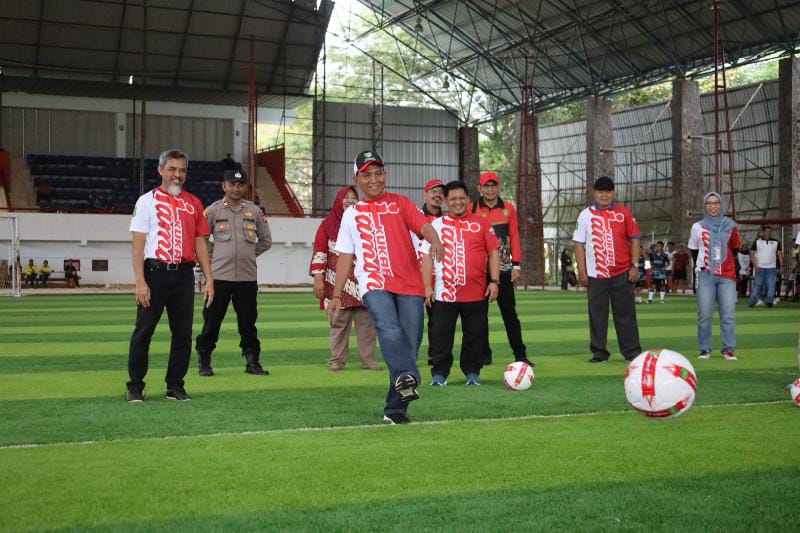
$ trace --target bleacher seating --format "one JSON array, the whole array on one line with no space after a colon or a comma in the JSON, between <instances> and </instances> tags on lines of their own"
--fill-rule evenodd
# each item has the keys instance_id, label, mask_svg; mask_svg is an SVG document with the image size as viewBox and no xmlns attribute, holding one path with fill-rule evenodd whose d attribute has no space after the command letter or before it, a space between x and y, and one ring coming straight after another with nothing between
<instances>
[{"instance_id":1,"label":"bleacher seating","mask_svg":"<svg viewBox=\"0 0 800 533\"><path fill-rule=\"evenodd\" d=\"M131 158L118 158L31 154L26 157L37 194L37 204L43 210L99 210L117 213L131 213L139 194L139 160ZM220 185L224 169L220 161L190 161L185 189L198 196L205 207L223 196ZM162 182L157 172L157 159L144 159L144 191L150 190Z\"/></svg>"}]
</instances>

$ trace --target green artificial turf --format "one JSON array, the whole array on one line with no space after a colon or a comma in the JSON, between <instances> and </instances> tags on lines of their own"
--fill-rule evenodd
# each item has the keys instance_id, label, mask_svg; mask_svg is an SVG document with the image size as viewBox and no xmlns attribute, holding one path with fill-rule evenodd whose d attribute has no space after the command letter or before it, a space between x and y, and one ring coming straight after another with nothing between
<instances>
[{"instance_id":1,"label":"green artificial turf","mask_svg":"<svg viewBox=\"0 0 800 533\"><path fill-rule=\"evenodd\" d=\"M124 402L127 348L135 311L131 296L41 296L0 300L0 530L93 529L152 531L184 530L425 531L613 530L636 531L780 530L800 519L791 489L800 471L796 440L800 411L789 402L784 386L799 375L795 354L800 307L782 302L776 309L738 307L738 361L697 360L694 299L669 297L667 305L638 306L643 348L665 346L688 355L697 372L699 384L695 405L682 417L664 422L649 420L628 409L622 384L626 365L616 353L606 365L589 365L585 294L519 292L518 308L530 354L537 364L534 389L515 393L502 387L502 371L510 353L496 306L492 306L491 323L495 363L482 371L483 386L466 388L456 364L447 388L420 387L422 399L411 406L412 426L390 427L380 424L387 373L360 370L352 339L350 361L344 373L327 372L327 324L308 294L260 294L259 326L265 366L273 373L265 378L244 374L233 313L226 319L214 361L215 378L199 378L194 359L185 385L195 400L182 404L163 399L168 331L165 320L154 336L144 405ZM612 328L609 348L617 351ZM420 361L424 365L426 346L423 340Z\"/></svg>"}]
</instances>

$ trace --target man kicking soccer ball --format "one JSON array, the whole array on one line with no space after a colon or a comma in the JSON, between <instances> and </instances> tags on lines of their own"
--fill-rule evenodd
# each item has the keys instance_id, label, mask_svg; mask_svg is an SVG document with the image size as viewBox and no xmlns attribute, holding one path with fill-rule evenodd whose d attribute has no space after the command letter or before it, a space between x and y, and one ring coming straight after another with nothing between
<instances>
[{"instance_id":1,"label":"man kicking soccer ball","mask_svg":"<svg viewBox=\"0 0 800 533\"><path fill-rule=\"evenodd\" d=\"M339 308L342 292L354 260L360 295L371 316L380 344L382 354L390 372L390 384L384 410L384 421L391 424L405 424L410 422L407 414L408 402L418 399L416 388L421 380L416 360L422 336L424 289L415 247L412 241L411 233L423 236L431 245L431 256L438 261L443 258L444 250L435 231L412 201L405 196L385 192L386 175L383 161L376 152L364 151L356 157L354 165L354 181L364 194L364 199L347 209L343 215L335 249L340 254L336 270L336 281L327 313L332 320Z\"/></svg>"}]
</instances>

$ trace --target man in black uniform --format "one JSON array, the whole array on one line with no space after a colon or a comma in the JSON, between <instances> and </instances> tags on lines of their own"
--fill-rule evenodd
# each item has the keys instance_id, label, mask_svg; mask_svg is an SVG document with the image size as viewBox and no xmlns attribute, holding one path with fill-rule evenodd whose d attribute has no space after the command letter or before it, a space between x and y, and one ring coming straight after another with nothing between
<instances>
[{"instance_id":1,"label":"man in black uniform","mask_svg":"<svg viewBox=\"0 0 800 533\"><path fill-rule=\"evenodd\" d=\"M261 348L255 324L257 317L257 275L256 258L271 247L272 241L268 224L262 216L258 206L244 198L248 189L247 178L244 172L236 170L225 170L222 185L225 196L208 207L205 212L213 240L209 245L212 256L211 261L215 298L212 304L203 312L204 322L202 332L196 337L196 349L199 361L199 375L212 377L211 356L218 340L220 328L231 299L236 312L242 353L246 361L245 373L259 375L268 375L259 362Z\"/></svg>"}]
</instances>

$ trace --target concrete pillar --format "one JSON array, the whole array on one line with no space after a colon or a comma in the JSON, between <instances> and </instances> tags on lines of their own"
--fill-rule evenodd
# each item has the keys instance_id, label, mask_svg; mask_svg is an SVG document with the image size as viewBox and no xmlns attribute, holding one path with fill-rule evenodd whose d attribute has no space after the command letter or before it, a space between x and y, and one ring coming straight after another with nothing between
<instances>
[{"instance_id":1,"label":"concrete pillar","mask_svg":"<svg viewBox=\"0 0 800 533\"><path fill-rule=\"evenodd\" d=\"M587 200L590 204L593 200L593 184L596 179L602 176L607 176L613 179L615 174L614 145L612 126L612 111L610 101L603 98L591 97L587 100L586 111L587 122L586 127L586 160Z\"/></svg>"},{"instance_id":2,"label":"concrete pillar","mask_svg":"<svg viewBox=\"0 0 800 533\"><path fill-rule=\"evenodd\" d=\"M479 150L478 137L478 131L476 127L462 126L458 130L459 140L459 179L465 182L470 193L470 198L475 202L479 196L478 193L478 187L480 172Z\"/></svg>"},{"instance_id":3,"label":"concrete pillar","mask_svg":"<svg viewBox=\"0 0 800 533\"><path fill-rule=\"evenodd\" d=\"M800 218L800 58L786 58L779 61L778 128L779 158L779 217L784 218ZM784 231L784 241L782 245L785 258L790 257L790 253L794 239L797 234L798 225L786 226L792 231ZM792 261L783 261L790 266Z\"/></svg>"},{"instance_id":4,"label":"concrete pillar","mask_svg":"<svg viewBox=\"0 0 800 533\"><path fill-rule=\"evenodd\" d=\"M518 155L518 177L517 190L518 226L522 251L521 264L521 284L526 287L531 286L544 286L545 253L543 231L543 211L541 189L541 172L538 141L538 117L532 113L526 118L521 111L518 122L520 126L518 132L521 149Z\"/></svg>"},{"instance_id":5,"label":"concrete pillar","mask_svg":"<svg viewBox=\"0 0 800 533\"><path fill-rule=\"evenodd\" d=\"M705 193L702 170L702 120L699 88L696 82L688 80L677 80L673 82L671 107L672 117L672 205L671 238L677 242L688 242L691 226L700 216L702 199Z\"/></svg>"}]
</instances>

